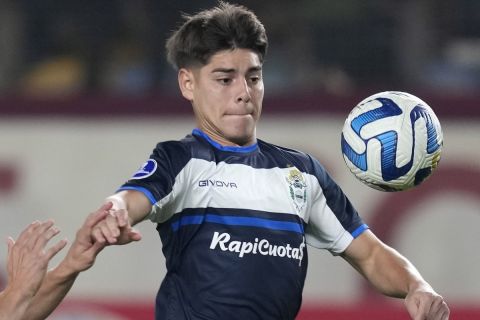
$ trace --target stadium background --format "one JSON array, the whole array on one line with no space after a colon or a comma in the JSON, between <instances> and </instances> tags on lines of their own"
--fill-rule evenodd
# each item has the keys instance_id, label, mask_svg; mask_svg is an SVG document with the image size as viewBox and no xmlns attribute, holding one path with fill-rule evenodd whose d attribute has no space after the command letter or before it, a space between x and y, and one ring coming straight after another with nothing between
<instances>
[{"instance_id":1,"label":"stadium background","mask_svg":"<svg viewBox=\"0 0 480 320\"><path fill-rule=\"evenodd\" d=\"M480 2L474 0L418 1L330 1L300 0L296 1L236 1L254 10L266 26L270 43L264 74L266 90L263 115L258 132L259 138L312 153L322 161L378 235L412 260L426 278L445 297L452 307L452 319L480 319L480 255L478 251L480 215L480 93ZM17 235L32 220L54 218L63 235L71 239L87 214L93 210L142 164L157 141L180 138L192 130L193 123L190 106L179 97L174 72L164 62L163 43L170 30L178 23L181 11L192 13L216 3L212 1L54 1L0 1L0 218L0 236ZM377 192L362 185L346 170L339 148L340 134L346 114L363 98L376 92L391 89L412 92L428 102L440 117L445 137L443 157L438 170L420 188L395 194ZM154 297L165 272L159 239L153 224L146 222L137 225L145 238L140 242L121 247L111 247L102 252L93 268L80 276L67 298L51 319L143 320L152 318ZM300 319L408 319L400 301L384 298L372 292L359 275L340 258L309 248L310 264ZM0 247L0 287L4 286L6 245Z\"/></svg>"}]
</instances>

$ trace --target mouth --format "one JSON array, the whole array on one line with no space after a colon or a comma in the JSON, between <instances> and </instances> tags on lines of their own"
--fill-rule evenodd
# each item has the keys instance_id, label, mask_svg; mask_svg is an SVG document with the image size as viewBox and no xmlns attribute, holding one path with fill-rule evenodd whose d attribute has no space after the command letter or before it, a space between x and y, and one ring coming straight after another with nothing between
<instances>
[{"instance_id":1,"label":"mouth","mask_svg":"<svg viewBox=\"0 0 480 320\"><path fill-rule=\"evenodd\" d=\"M225 116L253 116L253 111L245 111L241 112L229 112L225 113Z\"/></svg>"},{"instance_id":2,"label":"mouth","mask_svg":"<svg viewBox=\"0 0 480 320\"><path fill-rule=\"evenodd\" d=\"M230 113L231 114L225 114L224 116L226 120L235 121L249 121L253 120L253 114L249 113L234 114Z\"/></svg>"},{"instance_id":3,"label":"mouth","mask_svg":"<svg viewBox=\"0 0 480 320\"><path fill-rule=\"evenodd\" d=\"M230 114L225 114L225 116L251 116L254 114L250 113L228 113Z\"/></svg>"}]
</instances>

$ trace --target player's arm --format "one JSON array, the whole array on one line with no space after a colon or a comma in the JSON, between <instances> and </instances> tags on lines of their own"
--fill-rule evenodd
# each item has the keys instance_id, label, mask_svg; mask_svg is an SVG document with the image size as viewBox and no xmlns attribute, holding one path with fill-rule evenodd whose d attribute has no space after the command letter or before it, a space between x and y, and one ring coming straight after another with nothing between
<instances>
[{"instance_id":1,"label":"player's arm","mask_svg":"<svg viewBox=\"0 0 480 320\"><path fill-rule=\"evenodd\" d=\"M26 312L26 316L22 320L35 320L46 319L49 314L58 306L71 288L79 273L86 270L92 266L98 253L104 248L105 244L92 241L91 232L93 226L108 215L113 204L107 203L94 212L89 215L82 226L77 232L75 239L65 257L58 266L47 273L42 283L40 288L34 297Z\"/></svg>"},{"instance_id":2,"label":"player's arm","mask_svg":"<svg viewBox=\"0 0 480 320\"><path fill-rule=\"evenodd\" d=\"M0 320L7 320L24 319L24 314L38 292L47 271L48 263L66 244L66 240L62 240L53 246L47 249L46 246L50 239L60 232L53 224L53 221L50 220L42 223L36 221L30 225L21 233L16 242L11 238L8 239L8 260L7 264L8 276L8 284L6 288L0 295Z\"/></svg>"},{"instance_id":3,"label":"player's arm","mask_svg":"<svg viewBox=\"0 0 480 320\"><path fill-rule=\"evenodd\" d=\"M141 192L134 190L123 190L107 198L106 202L112 202L113 206L108 216L102 221L97 224L93 230L92 236L96 241L119 245L126 244L132 241L138 241L142 238L139 232L132 228L136 224L145 219L151 210L152 205L149 199Z\"/></svg>"},{"instance_id":4,"label":"player's arm","mask_svg":"<svg viewBox=\"0 0 480 320\"><path fill-rule=\"evenodd\" d=\"M367 230L357 237L341 255L347 261L356 269L378 290L384 294L393 297L404 298L406 307L412 319L448 319L449 313L449 309L442 297L436 293L433 289L422 277L416 268L404 257L395 250L382 242L369 230Z\"/></svg>"}]
</instances>

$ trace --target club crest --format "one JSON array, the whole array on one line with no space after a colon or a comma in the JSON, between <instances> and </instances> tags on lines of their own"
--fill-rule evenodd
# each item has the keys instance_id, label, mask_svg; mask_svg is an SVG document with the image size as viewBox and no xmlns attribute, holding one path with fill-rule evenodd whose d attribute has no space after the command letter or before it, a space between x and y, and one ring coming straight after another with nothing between
<instances>
[{"instance_id":1,"label":"club crest","mask_svg":"<svg viewBox=\"0 0 480 320\"><path fill-rule=\"evenodd\" d=\"M286 178L289 188L290 196L298 213L300 213L304 207L306 203L307 199L307 193L306 189L307 187L305 179L302 173L296 168L290 169Z\"/></svg>"}]
</instances>

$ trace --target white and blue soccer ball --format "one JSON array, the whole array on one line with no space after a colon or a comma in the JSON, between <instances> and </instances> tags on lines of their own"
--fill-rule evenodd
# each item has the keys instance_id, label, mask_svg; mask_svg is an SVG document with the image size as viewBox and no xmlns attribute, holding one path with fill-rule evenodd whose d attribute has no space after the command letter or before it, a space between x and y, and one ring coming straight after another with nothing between
<instances>
[{"instance_id":1,"label":"white and blue soccer ball","mask_svg":"<svg viewBox=\"0 0 480 320\"><path fill-rule=\"evenodd\" d=\"M417 97L409 93L394 91L386 91L369 96L358 104L350 113L346 120L342 131L341 144L342 153L347 166L350 170L360 181L373 188L383 191L402 191L416 186L426 179L438 165L440 159L443 143L443 134L439 120L429 105Z\"/></svg>"}]
</instances>

